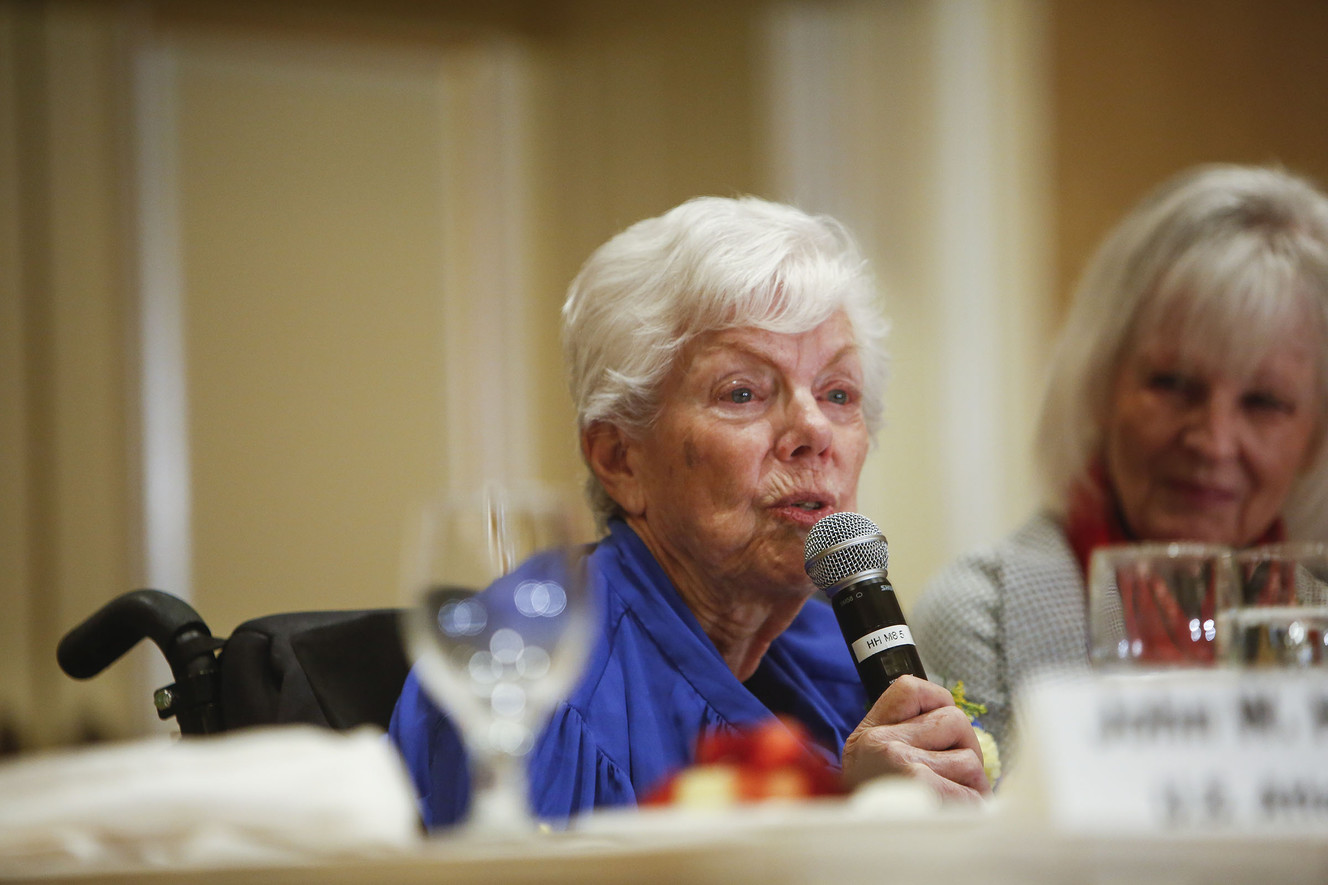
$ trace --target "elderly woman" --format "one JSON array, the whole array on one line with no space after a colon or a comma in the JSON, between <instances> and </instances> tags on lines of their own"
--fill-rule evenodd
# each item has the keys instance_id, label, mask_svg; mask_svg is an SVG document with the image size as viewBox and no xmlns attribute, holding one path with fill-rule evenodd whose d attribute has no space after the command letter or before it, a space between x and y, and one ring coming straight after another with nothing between
<instances>
[{"instance_id":1,"label":"elderly woman","mask_svg":"<svg viewBox=\"0 0 1328 885\"><path fill-rule=\"evenodd\" d=\"M1040 460L1050 489L1046 508L1006 541L953 563L930 583L909 617L930 677L963 682L969 699L988 705L983 723L1004 745L1011 737L1011 696L1025 678L1044 667L1079 666L1087 661L1085 573L1093 548L1116 542L1194 540L1240 547L1291 536L1325 538L1321 508L1328 483L1328 459L1320 457L1328 405L1328 200L1306 181L1275 169L1222 165L1193 169L1168 182L1141 204L1111 233L1085 271L1054 360L1039 431Z\"/></svg>"},{"instance_id":2,"label":"elderly woman","mask_svg":"<svg viewBox=\"0 0 1328 885\"><path fill-rule=\"evenodd\" d=\"M862 259L845 231L832 220L756 199L700 198L626 229L595 251L571 285L563 311L565 352L593 505L606 534L589 555L590 572L604 602L601 632L584 676L530 755L531 793L537 815L557 822L593 807L631 805L693 760L698 740L713 732L753 727L785 715L802 724L821 757L842 771L850 785L882 773L912 773L948 796L976 796L989 790L974 732L943 687L907 676L893 685L870 709L833 615L804 573L803 546L809 527L826 514L854 507L859 474L881 411L883 322ZM463 816L468 792L457 736L411 676L397 705L391 730L421 794L426 824L441 825Z\"/></svg>"}]
</instances>

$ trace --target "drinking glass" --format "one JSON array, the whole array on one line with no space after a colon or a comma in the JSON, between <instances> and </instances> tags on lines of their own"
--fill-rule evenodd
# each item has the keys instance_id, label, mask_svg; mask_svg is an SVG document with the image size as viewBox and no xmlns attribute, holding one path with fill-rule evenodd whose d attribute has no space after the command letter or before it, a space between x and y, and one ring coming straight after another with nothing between
<instances>
[{"instance_id":1,"label":"drinking glass","mask_svg":"<svg viewBox=\"0 0 1328 885\"><path fill-rule=\"evenodd\" d=\"M1211 666L1216 659L1217 616L1234 595L1234 576L1228 547L1193 543L1119 544L1095 550L1090 560L1089 585L1089 616L1090 656L1095 665L1103 667L1138 666L1148 667Z\"/></svg>"},{"instance_id":2,"label":"drinking glass","mask_svg":"<svg viewBox=\"0 0 1328 885\"><path fill-rule=\"evenodd\" d=\"M1229 665L1251 667L1328 667L1328 543L1287 543L1251 548L1234 553L1238 589L1231 605L1220 613L1218 649L1222 662Z\"/></svg>"},{"instance_id":3,"label":"drinking glass","mask_svg":"<svg viewBox=\"0 0 1328 885\"><path fill-rule=\"evenodd\" d=\"M404 571L406 601L402 632L423 689L450 716L466 746L471 776L471 803L467 822L472 828L494 831L529 829L534 823L529 807L525 760L554 706L569 693L582 670L591 641L594 619L581 542L588 538L583 511L570 493L534 487L511 491L493 485L478 491L440 494L422 508L408 532Z\"/></svg>"}]
</instances>

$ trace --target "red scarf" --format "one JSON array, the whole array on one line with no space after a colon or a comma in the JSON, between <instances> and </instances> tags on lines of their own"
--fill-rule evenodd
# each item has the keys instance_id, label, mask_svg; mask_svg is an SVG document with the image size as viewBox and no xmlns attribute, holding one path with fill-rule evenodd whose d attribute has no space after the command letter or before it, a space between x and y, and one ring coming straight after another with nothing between
<instances>
[{"instance_id":1,"label":"red scarf","mask_svg":"<svg viewBox=\"0 0 1328 885\"><path fill-rule=\"evenodd\" d=\"M1087 575L1089 559L1096 548L1107 545L1132 542L1137 540L1126 527L1120 512L1118 501L1100 461L1096 459L1090 466L1084 478L1074 486L1069 497L1066 521L1067 538L1084 574ZM1259 544L1282 542L1286 537L1283 521L1278 517L1264 535L1254 543Z\"/></svg>"}]
</instances>

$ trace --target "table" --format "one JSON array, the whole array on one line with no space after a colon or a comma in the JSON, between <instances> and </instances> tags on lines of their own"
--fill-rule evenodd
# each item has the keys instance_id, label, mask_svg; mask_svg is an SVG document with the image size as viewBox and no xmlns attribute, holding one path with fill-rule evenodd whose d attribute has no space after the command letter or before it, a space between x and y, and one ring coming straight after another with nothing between
<instances>
[{"instance_id":1,"label":"table","mask_svg":"<svg viewBox=\"0 0 1328 885\"><path fill-rule=\"evenodd\" d=\"M841 801L748 808L705 814L640 813L606 818L583 830L502 838L483 838L455 835L423 840L413 849L373 857L329 858L290 864L197 869L141 869L88 871L42 879L52 883L330 883L459 883L658 882L723 883L887 882L894 885L980 882L984 885L1059 883L1282 883L1322 885L1328 881L1328 834L1242 835L1235 833L1175 835L1069 833L996 804L989 811L945 810L909 820L862 812Z\"/></svg>"}]
</instances>

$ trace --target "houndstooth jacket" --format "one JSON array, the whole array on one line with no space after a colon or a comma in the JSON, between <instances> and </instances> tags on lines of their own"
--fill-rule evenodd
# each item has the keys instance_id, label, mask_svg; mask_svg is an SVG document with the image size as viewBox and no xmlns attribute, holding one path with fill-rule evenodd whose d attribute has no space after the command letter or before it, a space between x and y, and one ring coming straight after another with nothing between
<instances>
[{"instance_id":1,"label":"houndstooth jacket","mask_svg":"<svg viewBox=\"0 0 1328 885\"><path fill-rule=\"evenodd\" d=\"M1020 685L1033 674L1050 669L1083 669L1088 661L1087 622L1083 574L1064 533L1063 525L1049 513L1040 513L999 544L971 553L950 564L928 583L908 619L929 678L949 686L962 679L967 699L988 706L980 721L1001 745L1003 759L1013 754L1017 740L1014 706Z\"/></svg>"}]
</instances>

